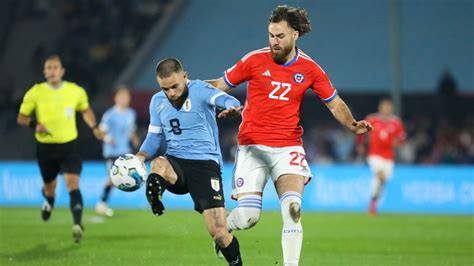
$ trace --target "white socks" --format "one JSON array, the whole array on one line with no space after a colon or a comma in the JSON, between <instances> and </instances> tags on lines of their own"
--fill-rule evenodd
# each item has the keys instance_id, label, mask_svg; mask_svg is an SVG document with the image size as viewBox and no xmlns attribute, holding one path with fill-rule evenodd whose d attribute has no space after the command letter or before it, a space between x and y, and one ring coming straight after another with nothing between
<instances>
[{"instance_id":1,"label":"white socks","mask_svg":"<svg viewBox=\"0 0 474 266\"><path fill-rule=\"evenodd\" d=\"M301 210L301 200L302 196L298 192L291 191L283 193L280 199L281 209L283 222L282 239L282 244L284 264L286 266L294 266L298 265L301 249L303 237L303 231L300 218Z\"/></svg>"},{"instance_id":2,"label":"white socks","mask_svg":"<svg viewBox=\"0 0 474 266\"><path fill-rule=\"evenodd\" d=\"M238 198L238 206L232 210L227 219L227 225L228 229L235 230L240 230L247 229L252 227L259 221L262 205L262 197L259 195L246 195Z\"/></svg>"},{"instance_id":3,"label":"white socks","mask_svg":"<svg viewBox=\"0 0 474 266\"><path fill-rule=\"evenodd\" d=\"M282 244L284 264L286 266L298 266L301 251L303 236L303 231L300 218L301 212L301 202L302 196L298 192L290 191L283 194L280 199L281 209L283 222L282 237ZM233 230L239 230L251 228L259 221L262 207L262 197L258 195L247 195L239 198L237 207L233 209L227 218L227 228Z\"/></svg>"}]
</instances>

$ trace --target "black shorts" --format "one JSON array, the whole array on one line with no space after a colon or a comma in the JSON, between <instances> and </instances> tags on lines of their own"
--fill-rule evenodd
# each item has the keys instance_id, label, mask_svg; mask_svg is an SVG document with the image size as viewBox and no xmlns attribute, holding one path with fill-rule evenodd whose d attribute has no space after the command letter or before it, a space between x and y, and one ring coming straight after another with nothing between
<instances>
[{"instance_id":1,"label":"black shorts","mask_svg":"<svg viewBox=\"0 0 474 266\"><path fill-rule=\"evenodd\" d=\"M43 180L45 183L49 183L56 179L58 174L68 173L69 174L80 174L82 170L82 161L77 149L77 141L73 139L73 141L61 144L46 144L37 142L37 148L36 153L38 162Z\"/></svg>"},{"instance_id":2,"label":"black shorts","mask_svg":"<svg viewBox=\"0 0 474 266\"><path fill-rule=\"evenodd\" d=\"M225 207L224 195L223 190L220 165L214 161L210 160L196 160L182 159L171 156L165 156L170 163L177 174L178 178L177 182L173 185L167 187L167 190L175 194L185 194L189 192L195 205L195 210L200 213L207 209L221 207Z\"/></svg>"}]
</instances>

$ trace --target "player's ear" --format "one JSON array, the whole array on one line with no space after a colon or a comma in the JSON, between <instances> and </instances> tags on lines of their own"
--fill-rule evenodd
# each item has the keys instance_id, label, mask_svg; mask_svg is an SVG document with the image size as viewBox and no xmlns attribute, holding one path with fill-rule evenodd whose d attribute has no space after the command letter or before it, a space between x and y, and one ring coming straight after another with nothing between
<instances>
[{"instance_id":1,"label":"player's ear","mask_svg":"<svg viewBox=\"0 0 474 266\"><path fill-rule=\"evenodd\" d=\"M188 74L185 70L184 73L184 77L183 75L184 79L188 79Z\"/></svg>"},{"instance_id":2,"label":"player's ear","mask_svg":"<svg viewBox=\"0 0 474 266\"><path fill-rule=\"evenodd\" d=\"M294 31L293 35L294 33L294 37L295 41L299 38L299 31Z\"/></svg>"}]
</instances>

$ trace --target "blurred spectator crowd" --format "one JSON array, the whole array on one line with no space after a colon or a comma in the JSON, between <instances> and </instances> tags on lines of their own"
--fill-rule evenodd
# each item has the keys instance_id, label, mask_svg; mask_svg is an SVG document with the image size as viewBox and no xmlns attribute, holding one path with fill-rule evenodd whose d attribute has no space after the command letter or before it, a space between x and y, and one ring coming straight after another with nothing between
<instances>
[{"instance_id":1,"label":"blurred spectator crowd","mask_svg":"<svg viewBox=\"0 0 474 266\"><path fill-rule=\"evenodd\" d=\"M55 50L61 56L68 71L68 79L76 82L87 88L90 96L94 95L98 88L110 87L144 41L145 37L165 10L168 0L149 0L119 1L107 0L103 1L87 0L63 0L60 5L53 5L55 9L59 6L59 10L52 10L50 12L58 11L64 23L64 28L58 46ZM38 77L42 76L42 61L50 52L47 47L38 46L33 61L37 63Z\"/></svg>"},{"instance_id":2,"label":"blurred spectator crowd","mask_svg":"<svg viewBox=\"0 0 474 266\"><path fill-rule=\"evenodd\" d=\"M410 164L414 163L419 164L470 164L474 163L474 120L472 116L466 117L461 121L457 122L445 118L437 119L422 114L418 114L409 119L404 120L407 132L407 139L405 143L398 148L397 158L397 162ZM321 164L362 162L366 159L358 156L355 151L355 139L353 134L349 131L336 124L328 123L327 124L319 125L306 129L306 134L303 139L308 161Z\"/></svg>"},{"instance_id":3,"label":"blurred spectator crowd","mask_svg":"<svg viewBox=\"0 0 474 266\"><path fill-rule=\"evenodd\" d=\"M404 97L406 103L404 109L403 121L406 128L407 137L406 142L397 149L397 162L409 164L474 164L474 111L470 106L473 96L454 96L448 99L442 94L429 96L423 95L413 95ZM304 128L303 144L305 148L307 161L319 164L348 163L365 163L365 158L358 156L355 149L356 139L354 134L340 125L325 108L323 104L312 104L307 101L318 101L317 97L312 97L303 104L301 124ZM376 112L378 99L382 96L368 95L361 97L354 95L341 96L347 102L357 118L361 119L367 114ZM234 157L237 125L233 125L229 128L221 128L221 146L226 161L233 161ZM441 100L445 104L439 104ZM417 106L421 101L422 105Z\"/></svg>"}]
</instances>

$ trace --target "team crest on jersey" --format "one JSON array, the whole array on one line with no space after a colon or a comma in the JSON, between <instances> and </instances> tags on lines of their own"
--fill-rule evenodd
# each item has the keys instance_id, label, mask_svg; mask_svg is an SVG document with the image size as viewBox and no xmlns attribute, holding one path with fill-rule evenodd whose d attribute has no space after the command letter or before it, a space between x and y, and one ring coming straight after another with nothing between
<instances>
[{"instance_id":1,"label":"team crest on jersey","mask_svg":"<svg viewBox=\"0 0 474 266\"><path fill-rule=\"evenodd\" d=\"M213 189L214 190L217 192L220 190L220 183L218 178L216 177L211 177L211 186Z\"/></svg>"},{"instance_id":2,"label":"team crest on jersey","mask_svg":"<svg viewBox=\"0 0 474 266\"><path fill-rule=\"evenodd\" d=\"M191 109L191 101L192 100L188 99L184 102L183 109L187 112L189 112Z\"/></svg>"},{"instance_id":3,"label":"team crest on jersey","mask_svg":"<svg viewBox=\"0 0 474 266\"><path fill-rule=\"evenodd\" d=\"M237 187L239 187L239 188L243 186L244 184L244 179L242 177L238 177L240 178L237 178L236 182L235 182Z\"/></svg>"},{"instance_id":4,"label":"team crest on jersey","mask_svg":"<svg viewBox=\"0 0 474 266\"><path fill-rule=\"evenodd\" d=\"M158 108L158 111L160 111L164 109L165 107L166 106L162 103L161 103Z\"/></svg>"},{"instance_id":5,"label":"team crest on jersey","mask_svg":"<svg viewBox=\"0 0 474 266\"><path fill-rule=\"evenodd\" d=\"M294 77L293 76L295 82L299 84L301 84L304 80L305 78L303 74L299 72L295 74Z\"/></svg>"}]
</instances>

